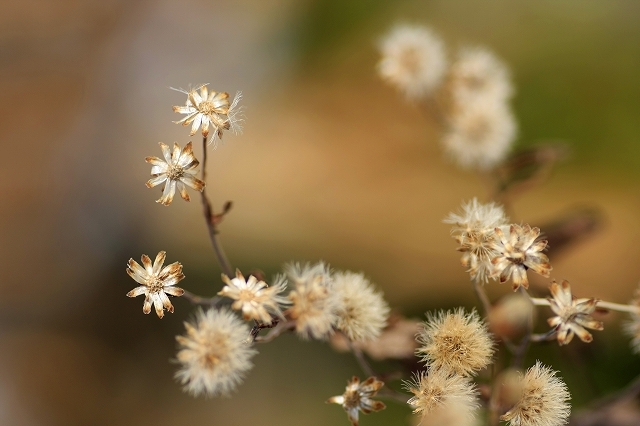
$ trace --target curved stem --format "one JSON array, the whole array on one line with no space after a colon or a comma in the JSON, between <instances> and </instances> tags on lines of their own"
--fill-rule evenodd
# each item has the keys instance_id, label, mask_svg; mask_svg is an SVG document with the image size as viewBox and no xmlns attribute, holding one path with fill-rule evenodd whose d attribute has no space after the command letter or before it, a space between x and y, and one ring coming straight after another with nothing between
<instances>
[{"instance_id":1,"label":"curved stem","mask_svg":"<svg viewBox=\"0 0 640 426\"><path fill-rule=\"evenodd\" d=\"M203 207L203 211L209 234L210 239L219 265L224 273L229 277L233 276L233 270L226 256L218 237L218 232L215 220L214 212L209 199L206 194L206 188L201 193L201 199ZM203 136L203 146L202 169L202 180L206 182L207 143L207 138Z\"/></svg>"},{"instance_id":2,"label":"curved stem","mask_svg":"<svg viewBox=\"0 0 640 426\"><path fill-rule=\"evenodd\" d=\"M629 313L633 313L640 314L640 307L633 305L626 305L615 303L603 301L598 301L596 305L597 308L602 308L615 311ZM546 299L540 298L535 298L531 297L530 299L534 305L539 306L550 306L550 302Z\"/></svg>"},{"instance_id":3,"label":"curved stem","mask_svg":"<svg viewBox=\"0 0 640 426\"><path fill-rule=\"evenodd\" d=\"M216 306L223 298L216 296L209 298L199 296L185 290L182 296L183 297L193 304L198 305Z\"/></svg>"},{"instance_id":4,"label":"curved stem","mask_svg":"<svg viewBox=\"0 0 640 426\"><path fill-rule=\"evenodd\" d=\"M291 330L295 327L295 321L291 320L280 322L275 326L268 333L263 336L258 336L256 334L253 341L256 343L267 343L272 341L284 332ZM262 327L265 328L270 328L268 327Z\"/></svg>"}]
</instances>

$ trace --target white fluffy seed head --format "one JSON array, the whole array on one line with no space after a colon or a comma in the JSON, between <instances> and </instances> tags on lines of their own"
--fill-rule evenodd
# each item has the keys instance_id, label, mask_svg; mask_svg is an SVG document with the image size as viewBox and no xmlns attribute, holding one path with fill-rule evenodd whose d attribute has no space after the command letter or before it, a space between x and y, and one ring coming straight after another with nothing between
<instances>
[{"instance_id":1,"label":"white fluffy seed head","mask_svg":"<svg viewBox=\"0 0 640 426\"><path fill-rule=\"evenodd\" d=\"M429 95L441 82L447 67L447 60L443 42L430 29L420 26L398 25L382 38L379 46L382 57L378 65L378 71L381 77L404 93L408 99L419 99Z\"/></svg>"},{"instance_id":2,"label":"white fluffy seed head","mask_svg":"<svg viewBox=\"0 0 640 426\"><path fill-rule=\"evenodd\" d=\"M333 275L334 281L333 291L337 294L339 305L336 312L338 317L335 327L341 330L351 341L366 341L378 338L386 325L390 310L382 294L376 291L370 282L362 273L344 272L338 272Z\"/></svg>"},{"instance_id":3,"label":"white fluffy seed head","mask_svg":"<svg viewBox=\"0 0 640 426\"><path fill-rule=\"evenodd\" d=\"M502 416L501 420L508 421L510 426L561 426L567 423L570 413L570 395L564 382L555 376L556 372L537 361L534 366L528 369L521 381L520 386L521 397L515 406Z\"/></svg>"},{"instance_id":4,"label":"white fluffy seed head","mask_svg":"<svg viewBox=\"0 0 640 426\"><path fill-rule=\"evenodd\" d=\"M287 312L288 316L296 321L296 331L301 338L325 339L330 336L337 319L336 313L339 303L337 295L333 289L333 282L329 266L322 262L302 265L296 263L292 263L285 266L285 273L294 286L288 296L292 304Z\"/></svg>"},{"instance_id":5,"label":"white fluffy seed head","mask_svg":"<svg viewBox=\"0 0 640 426\"><path fill-rule=\"evenodd\" d=\"M231 312L225 309L221 310L210 309L205 312L201 310L197 312L194 324L185 323L186 335L176 337L179 345L179 350L177 354L177 362L181 365L175 376L178 381L184 385L184 390L195 396L203 394L207 396L228 395L242 380L246 373L253 365L250 360L257 352L247 341L249 337L249 327Z\"/></svg>"}]
</instances>

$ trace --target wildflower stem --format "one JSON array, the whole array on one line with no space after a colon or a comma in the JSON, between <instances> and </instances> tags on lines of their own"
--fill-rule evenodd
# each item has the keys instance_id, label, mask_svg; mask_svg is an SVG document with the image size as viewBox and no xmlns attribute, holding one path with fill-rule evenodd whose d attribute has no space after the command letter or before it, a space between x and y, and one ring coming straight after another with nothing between
<instances>
[{"instance_id":1,"label":"wildflower stem","mask_svg":"<svg viewBox=\"0 0 640 426\"><path fill-rule=\"evenodd\" d=\"M474 289L478 298L481 302L483 306L484 316L487 317L491 309L491 304L489 299L485 291L483 286L478 282L474 279Z\"/></svg>"},{"instance_id":2,"label":"wildflower stem","mask_svg":"<svg viewBox=\"0 0 640 426\"><path fill-rule=\"evenodd\" d=\"M352 342L349 339L349 344L354 355L360 366L367 376L371 376L378 377L379 375L375 373L373 369L368 362L365 357L361 349L354 346Z\"/></svg>"},{"instance_id":3,"label":"wildflower stem","mask_svg":"<svg viewBox=\"0 0 640 426\"><path fill-rule=\"evenodd\" d=\"M209 298L199 296L185 290L182 297L186 298L190 303L197 305L201 305L216 306L223 298L216 296Z\"/></svg>"},{"instance_id":4,"label":"wildflower stem","mask_svg":"<svg viewBox=\"0 0 640 426\"><path fill-rule=\"evenodd\" d=\"M205 219L209 233L209 236L219 265L224 273L228 276L233 276L233 270L226 256L218 237L218 232L215 217L211 203L206 194L206 189L203 189L201 193L201 197ZM207 138L203 136L202 178L202 181L206 181L207 144Z\"/></svg>"},{"instance_id":5,"label":"wildflower stem","mask_svg":"<svg viewBox=\"0 0 640 426\"><path fill-rule=\"evenodd\" d=\"M407 401L411 398L404 394L404 393L387 388L385 388L378 391L377 396L381 398L386 398L393 399L404 404L407 404Z\"/></svg>"},{"instance_id":6,"label":"wildflower stem","mask_svg":"<svg viewBox=\"0 0 640 426\"><path fill-rule=\"evenodd\" d=\"M597 301L597 308L602 308L615 311L629 313L640 313L640 307L633 305L626 305L615 303L603 301ZM546 299L540 298L530 298L533 304L537 306L550 306L550 302Z\"/></svg>"},{"instance_id":7,"label":"wildflower stem","mask_svg":"<svg viewBox=\"0 0 640 426\"><path fill-rule=\"evenodd\" d=\"M291 320L280 322L275 326L268 333L263 336L254 336L254 343L267 343L272 341L284 332L293 329L295 326L295 321Z\"/></svg>"}]
</instances>

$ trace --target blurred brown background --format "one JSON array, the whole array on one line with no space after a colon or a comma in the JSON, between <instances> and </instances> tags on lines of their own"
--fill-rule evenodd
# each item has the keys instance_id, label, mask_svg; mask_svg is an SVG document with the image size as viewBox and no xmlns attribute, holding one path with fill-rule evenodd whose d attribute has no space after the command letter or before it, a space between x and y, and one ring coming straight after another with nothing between
<instances>
[{"instance_id":1,"label":"blurred brown background","mask_svg":"<svg viewBox=\"0 0 640 426\"><path fill-rule=\"evenodd\" d=\"M176 199L168 209L153 202L160 194L144 186L150 171L143 157L161 154L157 142L189 141L187 130L170 122L178 119L170 107L184 102L183 95L168 89L209 82L214 90L243 91L247 121L242 136L226 135L224 144L210 154L209 183L216 206L233 199L234 208L222 225L222 238L232 263L243 270L261 269L271 276L287 261L326 260L336 268L363 271L382 288L391 304L407 314L419 315L427 309L474 303L471 287L442 218L470 197L486 198L487 189L474 173L458 170L441 155L435 123L376 78L376 40L396 22L425 23L441 34L452 51L461 44L485 44L511 66L517 92L514 107L520 126L519 148L556 138L570 145L572 156L556 169L548 181L516 199L513 209L517 220L540 225L576 206L596 206L604 217L601 229L552 259L554 278L570 280L577 296L593 296L624 303L631 297L640 276L640 119L640 26L638 1L345 1L335 0L145 1L7 0L0 3L0 142L9 156L2 163L0 342L0 425L144 425L349 424L340 408L322 404L329 396L341 393L347 378L360 372L351 358L318 343L299 343L289 335L263 347L250 376L232 399L192 399L173 382L175 338L193 309L185 300L175 300L176 313L162 319L141 314L142 300L123 297L136 284L124 274L127 259L166 250L169 262L180 261L186 273L183 288L208 296L219 290L220 283L198 203ZM631 357L613 316L606 338L616 350L596 341L586 358L594 362L617 356L617 370L598 373L621 378L595 383L587 397L597 397L640 371L640 359ZM410 410L390 403L391 409L365 418L363 424L406 424ZM492 298L507 293L509 287L490 284Z\"/></svg>"}]
</instances>

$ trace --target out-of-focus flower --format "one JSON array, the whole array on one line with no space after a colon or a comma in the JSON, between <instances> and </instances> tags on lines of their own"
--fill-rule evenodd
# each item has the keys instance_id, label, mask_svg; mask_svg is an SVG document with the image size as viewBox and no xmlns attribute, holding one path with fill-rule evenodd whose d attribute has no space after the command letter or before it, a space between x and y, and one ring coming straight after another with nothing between
<instances>
[{"instance_id":1,"label":"out-of-focus flower","mask_svg":"<svg viewBox=\"0 0 640 426\"><path fill-rule=\"evenodd\" d=\"M194 324L185 323L186 335L175 337L181 349L177 352L177 361L182 365L175 375L176 379L184 385L184 390L195 396L204 394L208 396L227 395L240 383L248 370L253 366L250 360L257 352L248 342L249 328L231 312L227 310L210 309L206 312L198 310Z\"/></svg>"},{"instance_id":2,"label":"out-of-focus flower","mask_svg":"<svg viewBox=\"0 0 640 426\"><path fill-rule=\"evenodd\" d=\"M548 299L550 303L550 307L557 316L548 319L549 326L555 327L557 334L557 340L560 345L566 345L571 341L575 333L584 342L591 342L594 338L584 327L596 330L603 330L603 326L602 322L594 320L590 315L595 311L598 300L593 298L587 299L578 299L572 296L569 281L563 280L559 286L554 279L550 287L550 291L553 297Z\"/></svg>"},{"instance_id":3,"label":"out-of-focus flower","mask_svg":"<svg viewBox=\"0 0 640 426\"><path fill-rule=\"evenodd\" d=\"M378 72L382 78L398 88L410 99L418 99L430 94L441 81L448 65L443 42L428 28L417 26L401 25L396 27L381 40L380 47L382 58L378 65Z\"/></svg>"},{"instance_id":4,"label":"out-of-focus flower","mask_svg":"<svg viewBox=\"0 0 640 426\"><path fill-rule=\"evenodd\" d=\"M531 228L527 223L523 226L512 224L506 236L502 228L496 228L495 231L498 238L494 247L499 254L492 259L493 268L491 277L499 276L501 284L512 278L514 291L521 287L528 288L527 268L545 277L549 277L552 268L546 255L542 252L547 246L547 240L536 240L540 234L539 228Z\"/></svg>"},{"instance_id":5,"label":"out-of-focus flower","mask_svg":"<svg viewBox=\"0 0 640 426\"><path fill-rule=\"evenodd\" d=\"M376 291L370 282L362 273L344 272L338 272L333 275L333 290L337 295L339 302L336 312L337 316L336 327L344 333L351 341L366 341L378 338L386 324L390 309L382 294Z\"/></svg>"},{"instance_id":6,"label":"out-of-focus flower","mask_svg":"<svg viewBox=\"0 0 640 426\"><path fill-rule=\"evenodd\" d=\"M561 426L567 423L570 413L570 395L564 382L555 376L556 372L538 362L527 371L520 384L521 397L515 406L502 416L501 420L508 421L510 426Z\"/></svg>"},{"instance_id":7,"label":"out-of-focus flower","mask_svg":"<svg viewBox=\"0 0 640 426\"><path fill-rule=\"evenodd\" d=\"M336 292L332 289L333 283L328 265L322 262L312 265L288 264L285 269L287 276L294 286L288 296L293 305L287 310L287 315L296 322L296 332L303 338L325 339L332 333L333 327L337 320L336 312L339 302Z\"/></svg>"},{"instance_id":8,"label":"out-of-focus flower","mask_svg":"<svg viewBox=\"0 0 640 426\"><path fill-rule=\"evenodd\" d=\"M468 378L436 369L430 369L428 374L424 371L414 375L413 379L404 382L404 387L414 395L407 403L413 408L413 414L420 414L424 418L443 409L447 410L455 407L461 417L470 422L474 419L478 408L477 391L474 385Z\"/></svg>"},{"instance_id":9,"label":"out-of-focus flower","mask_svg":"<svg viewBox=\"0 0 640 426\"><path fill-rule=\"evenodd\" d=\"M166 206L171 204L177 187L180 192L181 197L186 201L191 201L185 186L186 185L202 193L206 183L195 177L196 169L199 164L193 153L191 141L181 150L178 144L174 142L174 147L172 151L169 146L161 142L159 144L163 152L164 160L151 156L145 158L146 162L152 164L151 173L152 177L146 184L147 187L151 188L164 182L165 184L161 198L155 201Z\"/></svg>"},{"instance_id":10,"label":"out-of-focus flower","mask_svg":"<svg viewBox=\"0 0 640 426\"><path fill-rule=\"evenodd\" d=\"M225 275L222 275L222 280L226 284L218 294L233 299L232 308L237 310L241 310L245 320L253 319L266 323L271 323L271 313L283 319L284 317L279 305L287 304L290 302L284 297L278 295L286 289L286 280L281 276L274 285L270 287L263 281L258 281L254 276L250 276L246 281L240 270L236 270L236 278L230 279Z\"/></svg>"},{"instance_id":11,"label":"out-of-focus flower","mask_svg":"<svg viewBox=\"0 0 640 426\"><path fill-rule=\"evenodd\" d=\"M488 314L488 324L491 331L498 336L502 337L513 338L525 332L527 327L535 314L534 306L528 297L519 293L512 293L503 297L495 304L492 307Z\"/></svg>"},{"instance_id":12,"label":"out-of-focus flower","mask_svg":"<svg viewBox=\"0 0 640 426\"><path fill-rule=\"evenodd\" d=\"M470 169L487 170L491 169L500 163L506 156L515 139L517 131L517 125L514 117L507 105L501 102L484 102L476 101L457 111L448 118L448 126L441 140L446 154L461 167Z\"/></svg>"},{"instance_id":13,"label":"out-of-focus flower","mask_svg":"<svg viewBox=\"0 0 640 426\"><path fill-rule=\"evenodd\" d=\"M153 263L147 255L142 255L141 260L144 268L133 259L129 259L126 271L128 275L141 285L127 293L127 297L135 297L144 294L145 298L143 306L143 314L150 314L152 304L154 305L156 313L160 319L164 317L164 309L172 313L175 311L167 294L174 296L180 296L184 294L184 290L174 286L185 277L182 273L182 266L178 261L164 267L163 266L166 256L166 252L160 251Z\"/></svg>"},{"instance_id":14,"label":"out-of-focus flower","mask_svg":"<svg viewBox=\"0 0 640 426\"><path fill-rule=\"evenodd\" d=\"M511 96L513 91L507 67L489 50L481 47L468 47L460 50L458 57L449 69L447 81L447 87L455 105L461 108L473 102L506 102Z\"/></svg>"},{"instance_id":15,"label":"out-of-focus flower","mask_svg":"<svg viewBox=\"0 0 640 426\"><path fill-rule=\"evenodd\" d=\"M209 127L213 128L213 141L217 137L221 139L224 131L230 129L235 133L241 132L241 123L243 120L240 114L241 108L236 107L242 96L241 92L238 92L231 103L229 101L229 94L225 92L208 91L207 85L205 84L187 91L180 89L175 89L185 94L187 98L185 106L174 106L172 110L181 114L185 114L185 117L175 123L185 126L191 124L190 136L194 136L200 126L202 129L202 135L206 138L209 133Z\"/></svg>"},{"instance_id":16,"label":"out-of-focus flower","mask_svg":"<svg viewBox=\"0 0 640 426\"><path fill-rule=\"evenodd\" d=\"M482 283L487 282L491 269L491 259L498 254L494 248L495 237L495 228L508 224L508 219L505 215L503 207L492 202L483 204L475 198L462 205L462 214L450 213L443 222L453 224L451 233L459 244L458 251L463 253L461 260L462 265L468 269L471 279Z\"/></svg>"},{"instance_id":17,"label":"out-of-focus flower","mask_svg":"<svg viewBox=\"0 0 640 426\"><path fill-rule=\"evenodd\" d=\"M385 403L371 399L384 384L383 382L378 380L374 377L370 377L361 383L358 377L354 376L349 382L343 395L331 397L325 402L330 403L336 403L341 405L347 413L349 419L353 426L358 426L359 416L359 410L366 414L373 412L379 411L385 408Z\"/></svg>"},{"instance_id":18,"label":"out-of-focus flower","mask_svg":"<svg viewBox=\"0 0 640 426\"><path fill-rule=\"evenodd\" d=\"M440 311L437 315L427 314L427 319L423 324L423 328L416 337L419 344L416 354L422 357L422 361L428 363L431 369L435 369L463 376L475 375L478 371L490 364L494 349L494 344L485 323L481 321L476 311L467 314L460 308L453 311Z\"/></svg>"}]
</instances>

